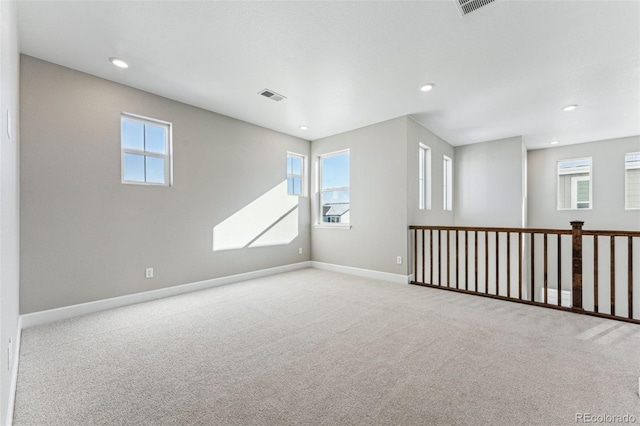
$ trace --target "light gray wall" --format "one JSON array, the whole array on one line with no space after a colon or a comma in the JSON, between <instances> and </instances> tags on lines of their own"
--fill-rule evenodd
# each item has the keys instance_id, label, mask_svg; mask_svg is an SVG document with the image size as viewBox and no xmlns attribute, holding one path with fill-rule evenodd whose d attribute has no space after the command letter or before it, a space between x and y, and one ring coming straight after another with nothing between
<instances>
[{"instance_id":1,"label":"light gray wall","mask_svg":"<svg viewBox=\"0 0 640 426\"><path fill-rule=\"evenodd\" d=\"M488 226L523 227L524 201L525 162L523 155L523 146L521 136L475 144L456 147L454 166L454 213L456 226Z\"/></svg>"},{"instance_id":2,"label":"light gray wall","mask_svg":"<svg viewBox=\"0 0 640 426\"><path fill-rule=\"evenodd\" d=\"M529 196L528 213L530 227L559 228L570 228L569 222L573 220L581 220L585 222L585 229L601 229L640 230L640 210L625 210L624 189L624 153L640 152L640 136L631 137L528 151L528 192ZM592 194L593 208L589 210L557 210L557 161L584 157L592 157Z\"/></svg>"},{"instance_id":3,"label":"light gray wall","mask_svg":"<svg viewBox=\"0 0 640 426\"><path fill-rule=\"evenodd\" d=\"M407 117L402 117L312 142L313 173L315 174L315 160L319 155L350 148L351 194L351 230L312 228L312 240L313 260L315 261L405 275L407 274L407 200L406 159ZM313 220L317 221L318 202L314 196L313 203ZM396 265L396 256L402 256L404 260L402 265Z\"/></svg>"},{"instance_id":4,"label":"light gray wall","mask_svg":"<svg viewBox=\"0 0 640 426\"><path fill-rule=\"evenodd\" d=\"M16 346L19 309L19 167L18 154L19 150L18 115L19 60L17 30L16 6L15 1L1 1L0 6L0 117L0 199L0 394L0 423L4 424L7 414L11 376L11 372L8 368L8 343L11 338L14 351ZM11 117L11 124L7 119L7 111ZM15 362L15 351L10 362ZM7 134L10 126L11 137Z\"/></svg>"},{"instance_id":5,"label":"light gray wall","mask_svg":"<svg viewBox=\"0 0 640 426\"><path fill-rule=\"evenodd\" d=\"M302 140L26 56L22 56L21 67L21 218L24 231L22 235L20 308L22 314L305 261L310 260L309 198L300 198L297 237L289 244L213 252L212 248L213 228L285 180L287 150L309 156L310 142ZM121 184L120 115L122 111L173 122L174 187L159 187ZM145 279L145 267L154 267L154 279Z\"/></svg>"},{"instance_id":6,"label":"light gray wall","mask_svg":"<svg viewBox=\"0 0 640 426\"><path fill-rule=\"evenodd\" d=\"M443 210L443 156L445 155L453 160L454 174L457 167L456 155L453 147L445 141L409 117L407 124L407 160L406 169L408 192L408 217L409 225L454 225L454 212ZM431 149L431 186L432 198L431 209L419 210L419 163L418 157L420 142ZM454 177L454 196L457 191L455 176ZM457 207L454 201L453 210Z\"/></svg>"}]
</instances>

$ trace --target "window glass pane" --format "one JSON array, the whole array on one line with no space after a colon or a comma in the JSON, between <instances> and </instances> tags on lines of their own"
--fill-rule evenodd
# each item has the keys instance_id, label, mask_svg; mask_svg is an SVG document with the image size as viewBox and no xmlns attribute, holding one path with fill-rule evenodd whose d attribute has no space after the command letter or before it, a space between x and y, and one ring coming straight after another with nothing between
<instances>
[{"instance_id":1,"label":"window glass pane","mask_svg":"<svg viewBox=\"0 0 640 426\"><path fill-rule=\"evenodd\" d=\"M289 195L302 195L302 179L298 177L288 177L287 180L287 191Z\"/></svg>"},{"instance_id":2,"label":"window glass pane","mask_svg":"<svg viewBox=\"0 0 640 426\"><path fill-rule=\"evenodd\" d=\"M145 175L144 166L144 156L135 154L125 153L124 156L124 181L145 182L144 173Z\"/></svg>"},{"instance_id":3,"label":"window glass pane","mask_svg":"<svg viewBox=\"0 0 640 426\"><path fill-rule=\"evenodd\" d=\"M156 153L165 154L166 152L166 128L164 127L145 124L144 128L145 134L145 151Z\"/></svg>"},{"instance_id":4,"label":"window glass pane","mask_svg":"<svg viewBox=\"0 0 640 426\"><path fill-rule=\"evenodd\" d=\"M589 200L589 181L587 180L577 181L577 201L580 202L588 202Z\"/></svg>"},{"instance_id":5,"label":"window glass pane","mask_svg":"<svg viewBox=\"0 0 640 426\"><path fill-rule=\"evenodd\" d=\"M590 159L578 159L574 160L567 160L558 162L558 165L559 169L568 169L580 167L589 167L590 165Z\"/></svg>"},{"instance_id":6,"label":"window glass pane","mask_svg":"<svg viewBox=\"0 0 640 426\"><path fill-rule=\"evenodd\" d=\"M291 168L289 173L299 175L303 174L302 173L302 158L295 156L290 156L291 164Z\"/></svg>"},{"instance_id":7,"label":"window glass pane","mask_svg":"<svg viewBox=\"0 0 640 426\"><path fill-rule=\"evenodd\" d=\"M321 197L322 221L328 223L349 223L350 212L349 191L347 190L343 190L339 191L332 191L322 192Z\"/></svg>"},{"instance_id":8,"label":"window glass pane","mask_svg":"<svg viewBox=\"0 0 640 426\"><path fill-rule=\"evenodd\" d=\"M164 184L165 180L164 178L165 166L165 159L163 158L149 156L145 156L146 164L146 182Z\"/></svg>"},{"instance_id":9,"label":"window glass pane","mask_svg":"<svg viewBox=\"0 0 640 426\"><path fill-rule=\"evenodd\" d=\"M144 149L144 125L141 123L124 119L122 119L121 124L121 133L122 147L132 149L143 151Z\"/></svg>"},{"instance_id":10,"label":"window glass pane","mask_svg":"<svg viewBox=\"0 0 640 426\"><path fill-rule=\"evenodd\" d=\"M301 191L302 187L302 182L301 178L297 177L293 177L295 178L292 178L293 184L293 194L295 195L299 195L303 192Z\"/></svg>"},{"instance_id":11,"label":"window glass pane","mask_svg":"<svg viewBox=\"0 0 640 426\"><path fill-rule=\"evenodd\" d=\"M295 195L293 191L293 178L291 177L287 177L287 193L290 195Z\"/></svg>"},{"instance_id":12,"label":"window glass pane","mask_svg":"<svg viewBox=\"0 0 640 426\"><path fill-rule=\"evenodd\" d=\"M330 188L349 187L349 153L344 153L342 154L322 158L322 180L321 184L322 188Z\"/></svg>"}]
</instances>

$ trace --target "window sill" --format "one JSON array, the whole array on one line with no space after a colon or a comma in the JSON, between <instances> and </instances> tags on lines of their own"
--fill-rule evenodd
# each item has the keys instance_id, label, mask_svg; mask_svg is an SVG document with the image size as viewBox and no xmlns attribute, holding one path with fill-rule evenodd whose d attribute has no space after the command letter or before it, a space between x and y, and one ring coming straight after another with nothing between
<instances>
[{"instance_id":1,"label":"window sill","mask_svg":"<svg viewBox=\"0 0 640 426\"><path fill-rule=\"evenodd\" d=\"M336 229L347 230L351 229L351 225L349 224L332 224L334 225L326 224L314 224L313 227L317 229Z\"/></svg>"}]
</instances>

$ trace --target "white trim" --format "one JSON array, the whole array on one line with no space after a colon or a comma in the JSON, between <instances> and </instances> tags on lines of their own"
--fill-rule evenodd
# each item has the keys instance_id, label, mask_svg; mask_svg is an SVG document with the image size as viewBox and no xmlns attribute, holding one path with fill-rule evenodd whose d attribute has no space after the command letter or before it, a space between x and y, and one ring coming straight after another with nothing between
<instances>
[{"instance_id":1,"label":"white trim","mask_svg":"<svg viewBox=\"0 0 640 426\"><path fill-rule=\"evenodd\" d=\"M352 225L348 224L334 223L336 224L330 224L326 222L322 222L322 223L315 224L314 223L313 228L318 229L335 229L348 230L352 228Z\"/></svg>"},{"instance_id":2,"label":"white trim","mask_svg":"<svg viewBox=\"0 0 640 426\"><path fill-rule=\"evenodd\" d=\"M17 385L21 339L22 322L22 318L18 316L18 322L15 341L12 366L11 371L10 385L8 399L6 419L6 426L12 426Z\"/></svg>"},{"instance_id":3,"label":"white trim","mask_svg":"<svg viewBox=\"0 0 640 426\"><path fill-rule=\"evenodd\" d=\"M310 261L286 265L202 281L122 296L90 302L58 308L21 315L21 328L27 328L74 317L130 305L164 298L247 280L310 267L312 266Z\"/></svg>"},{"instance_id":4,"label":"white trim","mask_svg":"<svg viewBox=\"0 0 640 426\"><path fill-rule=\"evenodd\" d=\"M431 171L432 167L431 162L431 148L419 141L419 148L418 187L419 185L418 204L420 210L431 210L431 192L432 180Z\"/></svg>"},{"instance_id":5,"label":"white trim","mask_svg":"<svg viewBox=\"0 0 640 426\"><path fill-rule=\"evenodd\" d=\"M311 261L311 267L318 269L365 277L368 278L381 280L404 284L408 284L409 280L409 276L407 275L396 274L372 270L346 266L315 261Z\"/></svg>"},{"instance_id":6,"label":"white trim","mask_svg":"<svg viewBox=\"0 0 640 426\"><path fill-rule=\"evenodd\" d=\"M443 211L453 211L453 159L443 154Z\"/></svg>"}]
</instances>

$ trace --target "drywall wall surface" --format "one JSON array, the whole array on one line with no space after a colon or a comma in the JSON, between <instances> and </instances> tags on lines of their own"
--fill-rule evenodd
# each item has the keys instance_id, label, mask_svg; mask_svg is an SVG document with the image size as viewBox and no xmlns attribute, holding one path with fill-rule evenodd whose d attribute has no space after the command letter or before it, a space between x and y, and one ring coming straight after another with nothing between
<instances>
[{"instance_id":1,"label":"drywall wall surface","mask_svg":"<svg viewBox=\"0 0 640 426\"><path fill-rule=\"evenodd\" d=\"M522 137L517 137L504 139L475 144L456 147L454 167L454 207L455 225L460 226L488 226L523 227L523 209L524 197L523 186L525 166L522 150Z\"/></svg>"},{"instance_id":2,"label":"drywall wall surface","mask_svg":"<svg viewBox=\"0 0 640 426\"><path fill-rule=\"evenodd\" d=\"M0 106L0 155L0 366L0 425L5 423L10 406L12 373L16 365L18 328L19 304L19 165L18 157L19 151L18 113L19 59L17 30L16 1L1 1L0 6Z\"/></svg>"},{"instance_id":3,"label":"drywall wall surface","mask_svg":"<svg viewBox=\"0 0 640 426\"><path fill-rule=\"evenodd\" d=\"M312 142L313 173L315 177L317 158L321 155L346 149L350 149L351 229L339 229L314 226L312 230L312 248L314 261L405 275L407 274L407 235L406 142L407 117L402 117ZM312 219L316 225L320 216L316 185L313 186ZM402 256L403 264L397 265L396 256Z\"/></svg>"},{"instance_id":4,"label":"drywall wall surface","mask_svg":"<svg viewBox=\"0 0 640 426\"><path fill-rule=\"evenodd\" d=\"M583 220L585 229L640 230L640 210L625 210L625 153L640 152L640 136L631 137L528 151L528 219L530 228L569 228L571 220ZM592 209L557 210L557 161L589 157L592 161Z\"/></svg>"},{"instance_id":5,"label":"drywall wall surface","mask_svg":"<svg viewBox=\"0 0 640 426\"><path fill-rule=\"evenodd\" d=\"M247 272L310 260L309 199L281 196L285 180L287 150L309 156L309 142L26 56L21 57L21 194L22 246L20 307L23 314L64 306ZM173 187L121 184L120 115L123 111L170 122L173 126ZM154 278L145 278L145 268L154 268Z\"/></svg>"},{"instance_id":6,"label":"drywall wall surface","mask_svg":"<svg viewBox=\"0 0 640 426\"><path fill-rule=\"evenodd\" d=\"M406 168L407 172L408 204L408 217L409 225L437 225L441 226L454 225L454 215L453 211L457 208L456 203L453 204L453 210L446 211L443 207L443 155L453 159L454 172L457 164L454 147L409 117L407 125L407 161ZM419 209L419 150L420 144L429 148L431 153L431 162L430 173L427 173L427 185L431 185L431 209ZM454 175L454 195L456 193Z\"/></svg>"}]
</instances>

